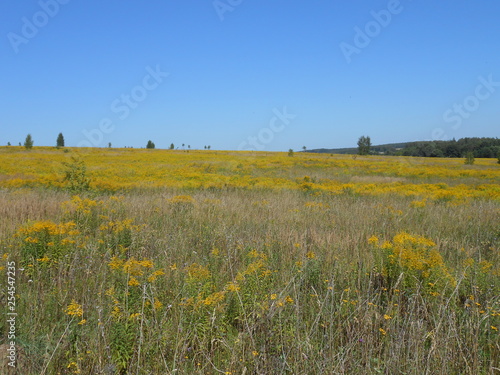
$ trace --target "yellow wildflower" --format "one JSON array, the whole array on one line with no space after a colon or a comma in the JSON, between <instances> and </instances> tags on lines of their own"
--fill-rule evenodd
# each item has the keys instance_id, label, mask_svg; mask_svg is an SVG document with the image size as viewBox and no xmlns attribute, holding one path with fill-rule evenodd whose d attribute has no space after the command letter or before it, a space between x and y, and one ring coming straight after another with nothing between
<instances>
[{"instance_id":1,"label":"yellow wildflower","mask_svg":"<svg viewBox=\"0 0 500 375\"><path fill-rule=\"evenodd\" d=\"M128 283L129 286L139 286L140 284L140 282L133 276L131 276Z\"/></svg>"},{"instance_id":2,"label":"yellow wildflower","mask_svg":"<svg viewBox=\"0 0 500 375\"><path fill-rule=\"evenodd\" d=\"M227 284L226 288L228 291L235 292L240 290L240 286L235 282L231 282Z\"/></svg>"},{"instance_id":3,"label":"yellow wildflower","mask_svg":"<svg viewBox=\"0 0 500 375\"><path fill-rule=\"evenodd\" d=\"M72 300L72 301L67 307L65 310L66 314L72 316L76 316L81 317L83 314L83 310L82 305L78 304L75 300Z\"/></svg>"},{"instance_id":4,"label":"yellow wildflower","mask_svg":"<svg viewBox=\"0 0 500 375\"><path fill-rule=\"evenodd\" d=\"M165 272L161 269L154 271L148 278L148 282L152 283L153 282L155 281L157 277L165 274Z\"/></svg>"},{"instance_id":5,"label":"yellow wildflower","mask_svg":"<svg viewBox=\"0 0 500 375\"><path fill-rule=\"evenodd\" d=\"M307 252L306 257L309 259L314 259L316 258L316 254L312 251L308 251L310 252Z\"/></svg>"},{"instance_id":6,"label":"yellow wildflower","mask_svg":"<svg viewBox=\"0 0 500 375\"><path fill-rule=\"evenodd\" d=\"M153 306L155 310L159 310L160 309L163 307L163 304L155 297Z\"/></svg>"}]
</instances>

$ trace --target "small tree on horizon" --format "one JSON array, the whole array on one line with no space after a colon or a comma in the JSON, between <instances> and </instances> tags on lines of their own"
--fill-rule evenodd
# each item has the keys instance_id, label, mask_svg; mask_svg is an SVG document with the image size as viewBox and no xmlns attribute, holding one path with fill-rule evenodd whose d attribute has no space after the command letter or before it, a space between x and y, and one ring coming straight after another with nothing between
<instances>
[{"instance_id":1,"label":"small tree on horizon","mask_svg":"<svg viewBox=\"0 0 500 375\"><path fill-rule=\"evenodd\" d=\"M155 149L155 144L150 140L149 140L146 146L147 149Z\"/></svg>"},{"instance_id":2,"label":"small tree on horizon","mask_svg":"<svg viewBox=\"0 0 500 375\"><path fill-rule=\"evenodd\" d=\"M361 136L358 140L357 145L358 143L358 154L361 155L368 155L370 151L371 145L371 141L369 136Z\"/></svg>"},{"instance_id":3,"label":"small tree on horizon","mask_svg":"<svg viewBox=\"0 0 500 375\"><path fill-rule=\"evenodd\" d=\"M57 148L64 147L65 145L64 137L62 133L59 133L59 134L56 141L56 146Z\"/></svg>"},{"instance_id":4,"label":"small tree on horizon","mask_svg":"<svg viewBox=\"0 0 500 375\"><path fill-rule=\"evenodd\" d=\"M34 143L32 138L31 134L28 134L26 137L24 144L24 147L28 150L30 150L33 146Z\"/></svg>"},{"instance_id":5,"label":"small tree on horizon","mask_svg":"<svg viewBox=\"0 0 500 375\"><path fill-rule=\"evenodd\" d=\"M173 150L175 147L175 146L172 142L169 148L169 149Z\"/></svg>"}]
</instances>

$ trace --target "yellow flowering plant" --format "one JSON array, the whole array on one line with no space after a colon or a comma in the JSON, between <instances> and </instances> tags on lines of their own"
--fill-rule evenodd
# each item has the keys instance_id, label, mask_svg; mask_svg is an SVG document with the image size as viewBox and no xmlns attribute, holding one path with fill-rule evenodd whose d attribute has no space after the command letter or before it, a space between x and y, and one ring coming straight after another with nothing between
<instances>
[{"instance_id":1,"label":"yellow flowering plant","mask_svg":"<svg viewBox=\"0 0 500 375\"><path fill-rule=\"evenodd\" d=\"M403 287L413 289L420 286L431 291L438 287L443 288L456 285L456 281L445 264L443 258L439 252L435 243L431 240L422 236L414 235L405 232L401 232L394 236L392 242L386 241L379 246L378 239L373 235L369 240L370 243L378 248L382 255L383 268L382 272L387 279L389 287L393 285L397 282L401 282Z\"/></svg>"}]
</instances>

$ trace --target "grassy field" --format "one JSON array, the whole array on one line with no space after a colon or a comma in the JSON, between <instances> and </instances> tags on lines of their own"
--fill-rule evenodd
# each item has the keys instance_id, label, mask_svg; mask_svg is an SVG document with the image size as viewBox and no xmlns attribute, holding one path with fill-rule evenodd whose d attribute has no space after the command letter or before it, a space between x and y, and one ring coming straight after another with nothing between
<instances>
[{"instance_id":1,"label":"grassy field","mask_svg":"<svg viewBox=\"0 0 500 375\"><path fill-rule=\"evenodd\" d=\"M465 165L463 159L430 159L297 153L291 158L285 153L118 149L73 149L2 147L0 151L0 278L2 317L0 324L2 357L7 353L9 328L6 316L9 286L7 272L11 261L16 265L15 289L17 370L10 370L4 357L0 373L48 374L500 374L500 166L495 159L476 159L475 165Z\"/></svg>"}]
</instances>

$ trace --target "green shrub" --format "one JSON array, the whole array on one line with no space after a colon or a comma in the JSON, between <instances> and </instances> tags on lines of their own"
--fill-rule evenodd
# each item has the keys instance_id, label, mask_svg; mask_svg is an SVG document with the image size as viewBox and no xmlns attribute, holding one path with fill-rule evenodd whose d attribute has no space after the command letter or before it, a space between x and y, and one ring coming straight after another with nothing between
<instances>
[{"instance_id":1,"label":"green shrub","mask_svg":"<svg viewBox=\"0 0 500 375\"><path fill-rule=\"evenodd\" d=\"M66 184L65 188L73 193L78 193L90 190L90 178L87 177L87 169L84 161L72 156L71 158L71 162L62 162L66 169L64 173L65 173L64 180L63 180Z\"/></svg>"}]
</instances>

